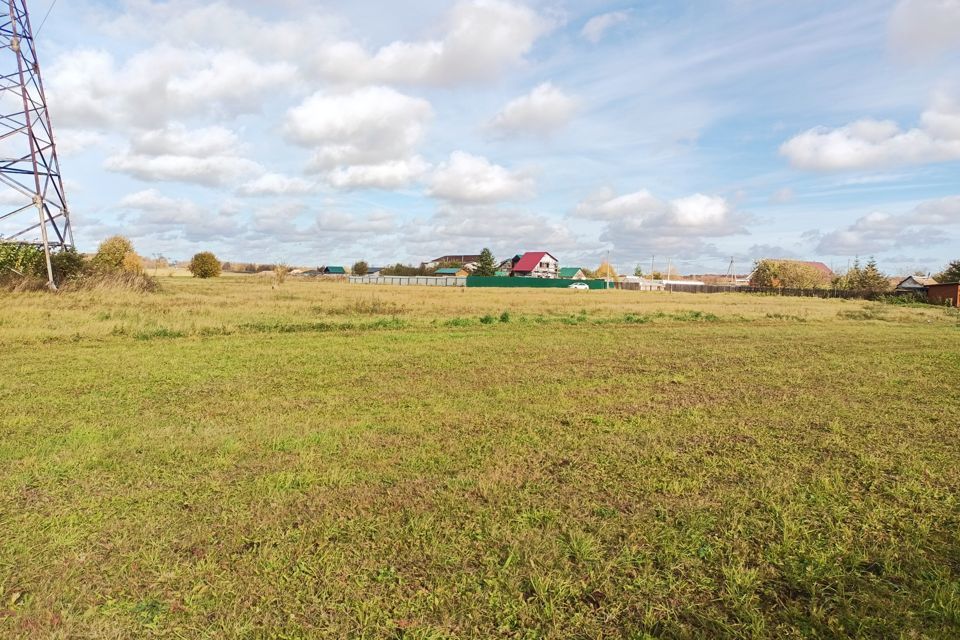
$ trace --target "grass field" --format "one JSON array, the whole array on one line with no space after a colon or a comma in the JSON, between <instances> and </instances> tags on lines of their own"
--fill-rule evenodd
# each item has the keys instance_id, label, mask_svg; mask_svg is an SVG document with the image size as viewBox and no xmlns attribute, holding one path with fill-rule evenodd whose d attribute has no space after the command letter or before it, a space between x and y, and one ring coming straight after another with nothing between
<instances>
[{"instance_id":1,"label":"grass field","mask_svg":"<svg viewBox=\"0 0 960 640\"><path fill-rule=\"evenodd\" d=\"M207 282L163 277L159 294L0 294L0 636L12 638L587 638L800 637L953 638L960 636L960 332L957 317L942 309L814 299L598 291L381 288L290 280L277 290L265 279L233 278Z\"/></svg>"}]
</instances>

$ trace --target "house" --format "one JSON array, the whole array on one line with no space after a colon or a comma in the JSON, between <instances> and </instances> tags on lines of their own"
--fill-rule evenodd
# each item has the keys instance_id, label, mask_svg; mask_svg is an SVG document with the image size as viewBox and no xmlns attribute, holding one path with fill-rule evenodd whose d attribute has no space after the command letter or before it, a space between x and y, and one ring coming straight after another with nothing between
<instances>
[{"instance_id":1,"label":"house","mask_svg":"<svg viewBox=\"0 0 960 640\"><path fill-rule=\"evenodd\" d=\"M480 255L468 254L462 255L445 255L424 263L424 266L429 269L453 265L460 266L464 266L476 263L480 260Z\"/></svg>"},{"instance_id":2,"label":"house","mask_svg":"<svg viewBox=\"0 0 960 640\"><path fill-rule=\"evenodd\" d=\"M581 267L564 267L559 269L558 276L562 279L583 280L587 279Z\"/></svg>"},{"instance_id":3,"label":"house","mask_svg":"<svg viewBox=\"0 0 960 640\"><path fill-rule=\"evenodd\" d=\"M342 276L347 275L346 267L341 266L326 266L321 269L321 274L326 275Z\"/></svg>"},{"instance_id":4,"label":"house","mask_svg":"<svg viewBox=\"0 0 960 640\"><path fill-rule=\"evenodd\" d=\"M511 275L515 277L557 278L559 266L558 260L548 252L527 252L518 258L511 271Z\"/></svg>"},{"instance_id":5,"label":"house","mask_svg":"<svg viewBox=\"0 0 960 640\"><path fill-rule=\"evenodd\" d=\"M386 267L369 267L366 276L379 276Z\"/></svg>"},{"instance_id":6,"label":"house","mask_svg":"<svg viewBox=\"0 0 960 640\"><path fill-rule=\"evenodd\" d=\"M932 284L927 286L927 301L933 304L938 304L947 305L960 308L960 282L952 283L940 283Z\"/></svg>"},{"instance_id":7,"label":"house","mask_svg":"<svg viewBox=\"0 0 960 640\"><path fill-rule=\"evenodd\" d=\"M933 278L918 276L909 276L895 284L895 293L924 293L930 285L934 285L938 284Z\"/></svg>"},{"instance_id":8,"label":"house","mask_svg":"<svg viewBox=\"0 0 960 640\"><path fill-rule=\"evenodd\" d=\"M437 269L434 273L435 276L446 277L456 276L457 277L464 277L470 275L471 271L463 267L458 268L454 267L449 268L443 268Z\"/></svg>"}]
</instances>

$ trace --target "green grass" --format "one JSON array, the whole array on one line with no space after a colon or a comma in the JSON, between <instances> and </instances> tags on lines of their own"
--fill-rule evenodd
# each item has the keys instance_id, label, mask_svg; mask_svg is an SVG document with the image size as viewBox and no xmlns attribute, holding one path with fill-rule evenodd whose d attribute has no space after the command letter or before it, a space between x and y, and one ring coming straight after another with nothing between
<instances>
[{"instance_id":1,"label":"green grass","mask_svg":"<svg viewBox=\"0 0 960 640\"><path fill-rule=\"evenodd\" d=\"M290 281L280 289L238 278L205 283L164 279L158 294L0 294L0 631L1 637L209 638L419 638L958 637L960 625L960 326L945 310L849 301L619 292L369 288Z\"/></svg>"}]
</instances>

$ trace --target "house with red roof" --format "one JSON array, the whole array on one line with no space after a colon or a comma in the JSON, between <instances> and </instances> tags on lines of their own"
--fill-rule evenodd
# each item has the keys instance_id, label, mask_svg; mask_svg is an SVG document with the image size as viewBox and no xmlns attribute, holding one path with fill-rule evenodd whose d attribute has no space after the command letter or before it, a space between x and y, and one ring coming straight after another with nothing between
<instances>
[{"instance_id":1,"label":"house with red roof","mask_svg":"<svg viewBox=\"0 0 960 640\"><path fill-rule=\"evenodd\" d=\"M511 276L518 277L551 278L558 278L559 264L558 259L547 252L528 252L513 259L513 265L511 269Z\"/></svg>"}]
</instances>

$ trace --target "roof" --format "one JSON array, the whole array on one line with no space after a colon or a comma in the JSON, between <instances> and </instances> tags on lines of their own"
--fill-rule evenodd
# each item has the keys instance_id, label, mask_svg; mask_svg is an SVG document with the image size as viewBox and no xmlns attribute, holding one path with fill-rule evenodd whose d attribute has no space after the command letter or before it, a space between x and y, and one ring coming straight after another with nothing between
<instances>
[{"instance_id":1,"label":"roof","mask_svg":"<svg viewBox=\"0 0 960 640\"><path fill-rule=\"evenodd\" d=\"M455 275L460 272L460 268L443 268L435 270L435 275Z\"/></svg>"},{"instance_id":2,"label":"roof","mask_svg":"<svg viewBox=\"0 0 960 640\"><path fill-rule=\"evenodd\" d=\"M346 274L346 269L342 266L327 266L324 270L325 273L336 274Z\"/></svg>"},{"instance_id":3,"label":"roof","mask_svg":"<svg viewBox=\"0 0 960 640\"><path fill-rule=\"evenodd\" d=\"M908 276L896 284L897 287L902 287L906 282L911 280L920 286L925 287L938 284L936 280L932 278L928 277L918 276Z\"/></svg>"},{"instance_id":4,"label":"roof","mask_svg":"<svg viewBox=\"0 0 960 640\"><path fill-rule=\"evenodd\" d=\"M577 275L577 273L581 272L583 268L577 267L564 267L559 269L559 276L562 278L569 277L573 277Z\"/></svg>"},{"instance_id":5,"label":"roof","mask_svg":"<svg viewBox=\"0 0 960 640\"><path fill-rule=\"evenodd\" d=\"M960 287L960 282L951 282L939 283L935 282L934 284L929 285L929 287Z\"/></svg>"},{"instance_id":6,"label":"roof","mask_svg":"<svg viewBox=\"0 0 960 640\"><path fill-rule=\"evenodd\" d=\"M513 268L513 271L527 272L534 271L545 256L549 256L555 260L557 259L547 252L527 252L522 255L519 260Z\"/></svg>"}]
</instances>

